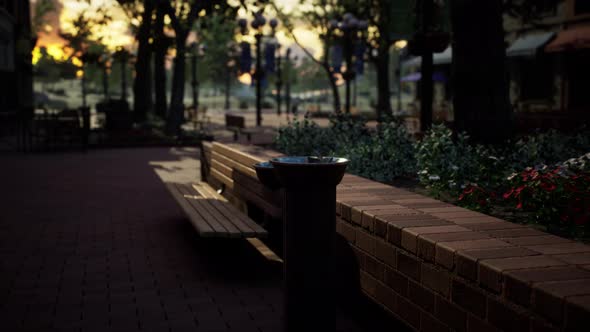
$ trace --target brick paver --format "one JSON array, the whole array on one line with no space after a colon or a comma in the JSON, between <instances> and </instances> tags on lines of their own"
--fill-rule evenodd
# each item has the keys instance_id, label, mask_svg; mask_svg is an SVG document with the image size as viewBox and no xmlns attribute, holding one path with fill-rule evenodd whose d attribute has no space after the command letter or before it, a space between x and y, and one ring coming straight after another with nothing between
<instances>
[{"instance_id":1,"label":"brick paver","mask_svg":"<svg viewBox=\"0 0 590 332\"><path fill-rule=\"evenodd\" d=\"M0 312L0 331L281 331L282 299L281 284L282 276L280 263L266 259L244 240L200 239L169 194L154 169L165 179L174 178L176 172L184 179L198 176L198 167L182 169L181 165L196 165L195 151L163 148L90 151L86 154L74 153L0 156ZM338 322L339 331L362 331L361 324L341 315ZM366 330L378 331L374 325Z\"/></svg>"}]
</instances>

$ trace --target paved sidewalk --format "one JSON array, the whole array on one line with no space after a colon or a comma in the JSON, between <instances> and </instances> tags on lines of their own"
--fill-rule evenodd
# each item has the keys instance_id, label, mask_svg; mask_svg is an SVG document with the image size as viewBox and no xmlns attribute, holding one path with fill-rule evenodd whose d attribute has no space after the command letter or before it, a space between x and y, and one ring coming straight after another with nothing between
<instances>
[{"instance_id":1,"label":"paved sidewalk","mask_svg":"<svg viewBox=\"0 0 590 332\"><path fill-rule=\"evenodd\" d=\"M165 179L187 180L199 176L195 150L185 149L152 148L146 149L97 150L86 153L70 153L0 156L0 300L0 331L129 331L281 331L282 300L280 263L267 260L244 240L200 239L168 193L154 169ZM339 331L362 331L350 318L339 317Z\"/></svg>"}]
</instances>

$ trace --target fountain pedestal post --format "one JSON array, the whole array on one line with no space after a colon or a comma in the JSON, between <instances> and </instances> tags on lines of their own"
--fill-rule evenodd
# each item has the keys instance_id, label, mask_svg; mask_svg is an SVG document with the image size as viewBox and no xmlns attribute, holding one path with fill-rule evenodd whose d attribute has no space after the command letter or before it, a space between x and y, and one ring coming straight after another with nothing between
<instances>
[{"instance_id":1,"label":"fountain pedestal post","mask_svg":"<svg viewBox=\"0 0 590 332\"><path fill-rule=\"evenodd\" d=\"M330 158L316 159L305 157L284 157L270 159L276 176L284 190L283 211L284 233L284 271L285 307L285 331L292 332L299 331L335 331L335 312L336 308L334 283L335 277L334 248L336 232L335 223L336 188L344 174L348 160L340 158Z\"/></svg>"}]
</instances>

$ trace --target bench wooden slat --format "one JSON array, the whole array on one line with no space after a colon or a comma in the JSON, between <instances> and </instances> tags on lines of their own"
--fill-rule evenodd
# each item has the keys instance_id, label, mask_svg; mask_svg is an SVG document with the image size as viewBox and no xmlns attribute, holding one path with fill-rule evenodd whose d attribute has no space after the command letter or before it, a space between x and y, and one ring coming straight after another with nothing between
<instances>
[{"instance_id":1,"label":"bench wooden slat","mask_svg":"<svg viewBox=\"0 0 590 332\"><path fill-rule=\"evenodd\" d=\"M194 208L184 196L184 193L179 190L174 183L165 183L166 187L172 195L177 202L178 202L182 209L189 218L190 221L197 230L202 237L212 237L216 236L216 232L202 216L194 210Z\"/></svg>"},{"instance_id":2,"label":"bench wooden slat","mask_svg":"<svg viewBox=\"0 0 590 332\"><path fill-rule=\"evenodd\" d=\"M229 178L232 178L232 168L229 167L218 160L214 158L213 158L211 162L211 168L215 169Z\"/></svg>"},{"instance_id":3,"label":"bench wooden slat","mask_svg":"<svg viewBox=\"0 0 590 332\"><path fill-rule=\"evenodd\" d=\"M257 179L256 171L254 170L253 165L245 165L235 161L235 160L230 159L216 151L212 151L212 160L216 160L220 163L228 167L237 169L251 177Z\"/></svg>"},{"instance_id":4,"label":"bench wooden slat","mask_svg":"<svg viewBox=\"0 0 590 332\"><path fill-rule=\"evenodd\" d=\"M241 237L243 232L236 227L233 222L220 212L215 206L217 200L209 198L200 197L195 199L197 204L198 204L204 209L223 226L226 230L226 232L230 238L236 238Z\"/></svg>"},{"instance_id":5,"label":"bench wooden slat","mask_svg":"<svg viewBox=\"0 0 590 332\"><path fill-rule=\"evenodd\" d=\"M232 213L236 217L247 227L253 230L254 233L259 237L266 237L268 233L264 228L242 213L235 207L229 203L223 204L223 208L227 209L229 213Z\"/></svg>"},{"instance_id":6,"label":"bench wooden slat","mask_svg":"<svg viewBox=\"0 0 590 332\"><path fill-rule=\"evenodd\" d=\"M240 237L240 231L211 205L210 198L205 198L199 195L198 197L193 195L187 199L189 202L202 217L210 224L212 228L218 232L220 237ZM182 185L183 189L188 192L197 192L191 185L188 184ZM204 199L198 199L202 197Z\"/></svg>"},{"instance_id":7,"label":"bench wooden slat","mask_svg":"<svg viewBox=\"0 0 590 332\"><path fill-rule=\"evenodd\" d=\"M230 220L247 236L267 236L267 231L232 205L222 196L212 192L212 189L206 184L193 184L194 188L205 197L209 196L219 196L218 200L212 202L220 212L226 216Z\"/></svg>"},{"instance_id":8,"label":"bench wooden slat","mask_svg":"<svg viewBox=\"0 0 590 332\"><path fill-rule=\"evenodd\" d=\"M217 210L220 213L226 217L241 233L245 237L253 237L258 235L259 233L242 220L243 215L240 211L231 212L230 203L224 202L217 200L212 200L211 203Z\"/></svg>"},{"instance_id":9,"label":"bench wooden slat","mask_svg":"<svg viewBox=\"0 0 590 332\"><path fill-rule=\"evenodd\" d=\"M219 144L221 143L214 142L212 146L212 151L224 155L230 159L235 160L244 165L252 165L259 162L263 162L269 159L265 159L251 156L244 153L227 145Z\"/></svg>"},{"instance_id":10,"label":"bench wooden slat","mask_svg":"<svg viewBox=\"0 0 590 332\"><path fill-rule=\"evenodd\" d=\"M234 181L216 169L211 168L210 171L211 176L215 177L216 179L227 186L228 188L233 190L234 186Z\"/></svg>"},{"instance_id":11,"label":"bench wooden slat","mask_svg":"<svg viewBox=\"0 0 590 332\"><path fill-rule=\"evenodd\" d=\"M184 198L192 207L196 213L200 215L202 219L208 223L215 233L215 236L220 237L228 237L227 229L214 218L197 200L193 199L188 199ZM186 185L181 184L177 184L177 187L182 194L189 196L195 196L195 191L191 188Z\"/></svg>"}]
</instances>

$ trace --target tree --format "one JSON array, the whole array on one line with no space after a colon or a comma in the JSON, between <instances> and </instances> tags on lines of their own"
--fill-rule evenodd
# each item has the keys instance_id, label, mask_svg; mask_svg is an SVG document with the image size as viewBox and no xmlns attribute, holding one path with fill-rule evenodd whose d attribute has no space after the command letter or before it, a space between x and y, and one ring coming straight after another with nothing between
<instances>
[{"instance_id":1,"label":"tree","mask_svg":"<svg viewBox=\"0 0 590 332\"><path fill-rule=\"evenodd\" d=\"M167 80L165 63L166 59L166 55L170 46L173 42L170 38L166 36L164 32L165 26L164 18L166 14L165 5L163 2L158 2L156 9L156 15L153 27L155 40L153 49L154 55L154 70L155 114L162 118L166 118L168 105L167 105L166 82Z\"/></svg>"},{"instance_id":2,"label":"tree","mask_svg":"<svg viewBox=\"0 0 590 332\"><path fill-rule=\"evenodd\" d=\"M153 107L152 90L151 49L150 40L153 22L152 18L156 5L154 0L117 0L120 5L124 10L131 22L140 22L135 25L132 25L138 45L135 66L135 77L133 85L134 100L133 107L136 122L145 120L147 113L152 111Z\"/></svg>"},{"instance_id":3,"label":"tree","mask_svg":"<svg viewBox=\"0 0 590 332\"><path fill-rule=\"evenodd\" d=\"M180 135L180 127L183 121L184 113L184 96L186 61L186 42L189 34L193 26L199 15L205 15L210 14L214 11L225 12L230 8L223 0L209 0L205 1L191 0L161 0L163 9L170 19L172 27L175 33L174 42L176 50L176 55L174 59L171 99L166 124L166 130L169 135Z\"/></svg>"},{"instance_id":4,"label":"tree","mask_svg":"<svg viewBox=\"0 0 590 332\"><path fill-rule=\"evenodd\" d=\"M38 0L34 3L34 7L31 19L31 29L33 34L32 39L32 46L34 47L37 42L39 34L43 31L46 21L47 15L55 11L56 7L53 0Z\"/></svg>"},{"instance_id":5,"label":"tree","mask_svg":"<svg viewBox=\"0 0 590 332\"><path fill-rule=\"evenodd\" d=\"M452 73L455 93L453 102L454 106L456 130L468 132L475 140L487 143L499 143L512 135L512 111L509 102L507 80L505 68L505 55L504 32L502 22L502 13L503 7L502 0L490 0L486 1L472 0L450 0L453 43L453 56Z\"/></svg>"},{"instance_id":6,"label":"tree","mask_svg":"<svg viewBox=\"0 0 590 332\"><path fill-rule=\"evenodd\" d=\"M334 40L329 31L330 21L336 19L344 14L344 10L339 4L339 0L313 0L309 2L304 0L300 0L300 4L306 4L308 9L302 11L301 15L296 18L305 22L309 25L315 28L319 35L324 48L322 57L317 57L313 55L311 51L302 45L293 31L295 26L290 17L286 15L274 4L274 8L277 12L280 19L294 41L304 52L309 59L322 68L326 75L332 91L334 112L341 112L341 107L340 96L337 84L337 77L335 71L330 62L330 46Z\"/></svg>"},{"instance_id":7,"label":"tree","mask_svg":"<svg viewBox=\"0 0 590 332\"><path fill-rule=\"evenodd\" d=\"M231 49L236 47L234 39L237 26L236 21L220 13L214 13L201 19L196 30L199 43L205 47L204 56L200 62L204 65L202 67L206 71L200 70L199 72L206 77L210 78L214 84L225 84L226 77L226 73L228 69L227 64L230 59L230 53Z\"/></svg>"},{"instance_id":8,"label":"tree","mask_svg":"<svg viewBox=\"0 0 590 332\"><path fill-rule=\"evenodd\" d=\"M392 111L390 100L390 82L389 78L390 72L389 66L390 64L389 49L396 39L392 38L391 30L393 21L391 16L392 8L395 4L393 0L364 0L360 5L358 1L350 0L341 0L342 4L346 11L354 14L358 17L367 20L371 28L367 36L367 42L372 51L369 52L369 58L375 67L377 78L377 100L376 109L378 119L382 119L384 116L391 115Z\"/></svg>"},{"instance_id":9,"label":"tree","mask_svg":"<svg viewBox=\"0 0 590 332\"><path fill-rule=\"evenodd\" d=\"M523 23L543 27L539 20L542 16L543 6L551 5L556 6L559 0L541 3L536 0L492 0L488 1L466 0L451 0L451 18L453 41L453 58L452 71L455 93L453 102L454 106L456 130L468 132L477 141L492 143L500 143L513 134L513 115L509 100L505 62L505 50L503 22L503 13L519 19Z\"/></svg>"},{"instance_id":10,"label":"tree","mask_svg":"<svg viewBox=\"0 0 590 332\"><path fill-rule=\"evenodd\" d=\"M87 10L82 11L70 22L71 26L67 32L61 31L58 33L66 42L64 47L70 55L68 60L75 58L82 62L81 70L84 72L86 65L97 61L100 55L96 53L96 49L91 46L100 42L100 39L93 35L92 30L93 26L106 26L111 19L104 8L95 4L90 0L84 0L88 5ZM81 77L82 99L83 106L86 106L86 79L84 73Z\"/></svg>"}]
</instances>

